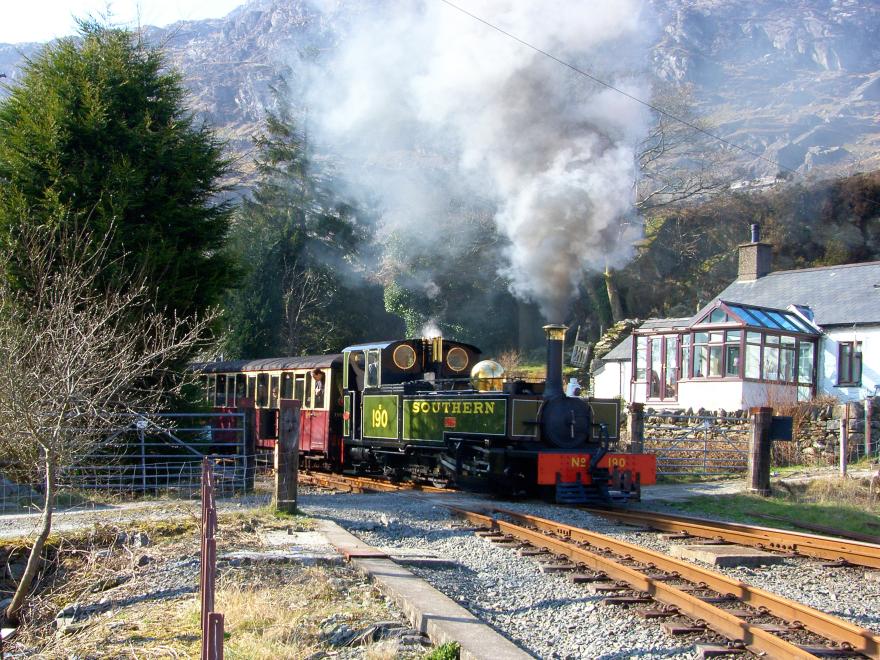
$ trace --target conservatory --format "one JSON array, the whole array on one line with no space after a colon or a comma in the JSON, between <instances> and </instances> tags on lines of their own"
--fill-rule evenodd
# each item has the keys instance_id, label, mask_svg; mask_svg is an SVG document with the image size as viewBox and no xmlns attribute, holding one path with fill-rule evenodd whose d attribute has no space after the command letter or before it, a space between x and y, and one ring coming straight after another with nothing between
<instances>
[{"instance_id":1,"label":"conservatory","mask_svg":"<svg viewBox=\"0 0 880 660\"><path fill-rule=\"evenodd\" d=\"M786 310L740 304L718 300L687 323L676 320L665 327L662 323L647 324L634 331L632 366L631 399L656 407L697 408L734 410L760 405L777 405L812 398L815 393L817 373L817 346L821 333L809 318L809 313L794 306Z\"/></svg>"}]
</instances>

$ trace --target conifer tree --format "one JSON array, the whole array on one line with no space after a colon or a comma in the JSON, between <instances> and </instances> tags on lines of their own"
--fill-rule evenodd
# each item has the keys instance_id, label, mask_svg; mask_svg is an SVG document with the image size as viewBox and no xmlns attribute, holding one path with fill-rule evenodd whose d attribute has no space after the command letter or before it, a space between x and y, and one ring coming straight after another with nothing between
<instances>
[{"instance_id":1,"label":"conifer tree","mask_svg":"<svg viewBox=\"0 0 880 660\"><path fill-rule=\"evenodd\" d=\"M208 127L196 121L185 106L185 91L177 73L168 70L161 52L144 44L139 35L83 20L78 36L51 43L25 65L21 81L9 88L9 96L0 103L0 244L14 254L23 218L40 227L64 223L87 228L92 236L103 237L113 228L108 263L117 264L105 273L99 285L125 286L128 281L148 282L154 289L154 307L168 315L186 316L218 304L225 289L238 277L234 261L224 250L231 212L228 202L216 201L223 190L220 180L228 168L220 143ZM20 278L15 258L7 266L7 277Z\"/></svg>"}]
</instances>

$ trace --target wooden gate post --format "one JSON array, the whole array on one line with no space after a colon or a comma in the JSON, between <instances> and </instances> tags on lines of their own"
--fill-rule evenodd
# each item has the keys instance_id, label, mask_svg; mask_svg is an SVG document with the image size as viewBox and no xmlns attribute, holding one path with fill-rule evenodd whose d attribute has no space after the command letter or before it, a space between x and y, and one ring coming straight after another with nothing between
<instances>
[{"instance_id":1,"label":"wooden gate post","mask_svg":"<svg viewBox=\"0 0 880 660\"><path fill-rule=\"evenodd\" d=\"M290 514L296 513L297 503L298 472L301 405L299 401L282 399L278 429L278 438L275 448L275 510Z\"/></svg>"},{"instance_id":2,"label":"wooden gate post","mask_svg":"<svg viewBox=\"0 0 880 660\"><path fill-rule=\"evenodd\" d=\"M749 479L749 488L750 492L766 497L770 495L770 474L771 448L770 429L772 422L773 409L768 407L756 407L750 409L751 421L751 429L749 445L749 459L748 463Z\"/></svg>"},{"instance_id":3,"label":"wooden gate post","mask_svg":"<svg viewBox=\"0 0 880 660\"><path fill-rule=\"evenodd\" d=\"M848 448L849 405L848 402L842 403L843 409L841 413L839 435L839 466L840 476L845 478L847 475L847 467L849 446Z\"/></svg>"},{"instance_id":4,"label":"wooden gate post","mask_svg":"<svg viewBox=\"0 0 880 660\"><path fill-rule=\"evenodd\" d=\"M629 405L628 419L629 439L629 452L638 454L643 453L644 449L644 403L632 402Z\"/></svg>"}]
</instances>

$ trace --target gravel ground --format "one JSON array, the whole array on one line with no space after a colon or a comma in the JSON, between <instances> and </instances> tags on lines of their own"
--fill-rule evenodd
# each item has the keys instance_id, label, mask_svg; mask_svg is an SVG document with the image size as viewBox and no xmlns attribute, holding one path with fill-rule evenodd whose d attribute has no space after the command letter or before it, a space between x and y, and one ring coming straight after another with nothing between
<instances>
[{"instance_id":1,"label":"gravel ground","mask_svg":"<svg viewBox=\"0 0 880 660\"><path fill-rule=\"evenodd\" d=\"M332 519L373 545L425 549L458 562L457 569L414 569L418 574L529 651L542 658L677 658L694 657L693 638L675 639L663 633L660 623L646 622L631 610L600 605L602 596L593 596L584 588L569 584L564 576L542 574L533 560L520 557L510 550L497 547L477 537L452 518L440 502L489 504L465 495L438 496L389 494L363 495L309 495L301 501L307 513ZM863 580L864 569L845 568L830 569L813 560L791 559L779 565L757 568L720 569L728 575L849 620L876 631L880 630L880 584ZM580 511L545 503L504 503L505 508L546 517L607 534L660 551L666 551L670 544L653 533L635 531Z\"/></svg>"}]
</instances>

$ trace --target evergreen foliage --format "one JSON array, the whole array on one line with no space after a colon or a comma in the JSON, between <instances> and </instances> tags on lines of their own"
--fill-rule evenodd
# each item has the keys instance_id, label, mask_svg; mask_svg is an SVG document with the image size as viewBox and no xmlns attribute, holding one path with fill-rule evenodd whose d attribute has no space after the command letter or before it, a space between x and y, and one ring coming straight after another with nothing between
<instances>
[{"instance_id":1,"label":"evergreen foliage","mask_svg":"<svg viewBox=\"0 0 880 660\"><path fill-rule=\"evenodd\" d=\"M228 296L226 305L228 329L226 352L230 357L251 358L333 352L354 342L399 336L403 330L384 310L381 286L369 283L361 261L363 248L370 243L366 225L359 221L356 210L339 195L330 165L317 164L304 134L285 116L269 116L265 133L256 139L258 182L249 197L242 201L232 234L232 244L249 269L240 287Z\"/></svg>"},{"instance_id":2,"label":"evergreen foliage","mask_svg":"<svg viewBox=\"0 0 880 660\"><path fill-rule=\"evenodd\" d=\"M155 288L154 306L168 315L187 316L218 304L225 289L238 277L235 262L224 250L231 210L228 203L214 201L223 190L219 178L228 170L221 144L206 125L197 124L185 106L185 93L178 74L167 69L161 52L144 44L136 34L90 22L81 22L79 37L55 41L26 63L22 79L0 104L0 245L14 252L23 221L47 227L88 227L90 234L100 239L113 229L104 286L127 286L132 280L145 281ZM13 281L20 276L21 269L13 258L7 269Z\"/></svg>"}]
</instances>

